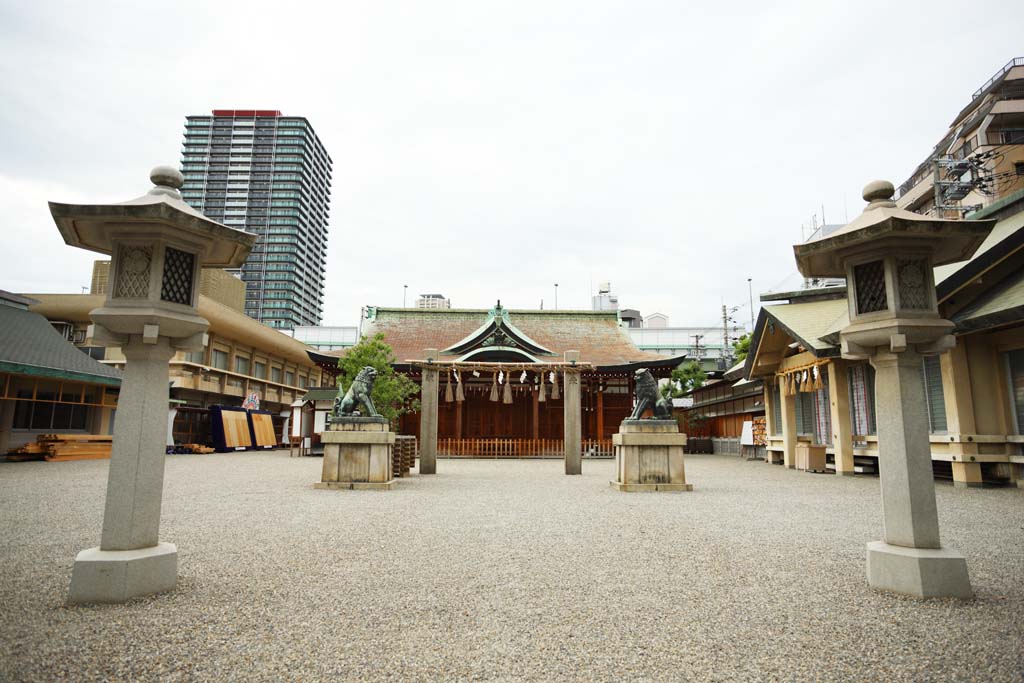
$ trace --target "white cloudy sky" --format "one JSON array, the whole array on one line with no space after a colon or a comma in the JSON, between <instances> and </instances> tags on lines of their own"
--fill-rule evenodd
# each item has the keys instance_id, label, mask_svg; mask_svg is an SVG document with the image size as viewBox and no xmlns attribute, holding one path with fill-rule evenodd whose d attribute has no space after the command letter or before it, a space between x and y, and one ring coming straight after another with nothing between
<instances>
[{"instance_id":1,"label":"white cloudy sky","mask_svg":"<svg viewBox=\"0 0 1024 683\"><path fill-rule=\"evenodd\" d=\"M308 117L335 160L325 324L356 324L361 305L401 305L403 291L445 293L457 306L486 307L498 298L511 307L553 306L553 283L559 283L559 307L586 308L596 283L610 279L624 306L668 313L674 324L714 325L721 303L744 306L736 316L747 320L747 277L758 292L795 282L791 248L815 212L834 223L861 210L860 187L877 176L900 183L926 155L973 91L1012 57L1023 55L1024 2L728 2L581 1L452 2L75 2L0 0L0 288L21 292L76 291L88 285L92 255L64 246L47 213L46 200L119 201L145 192L149 167L179 161L184 116L217 108L271 108Z\"/></svg>"}]
</instances>

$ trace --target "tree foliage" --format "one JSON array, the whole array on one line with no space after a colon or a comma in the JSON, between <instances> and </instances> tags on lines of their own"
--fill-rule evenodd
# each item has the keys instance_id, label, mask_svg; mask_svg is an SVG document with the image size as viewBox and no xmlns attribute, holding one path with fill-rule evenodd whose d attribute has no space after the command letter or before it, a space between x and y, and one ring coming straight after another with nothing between
<instances>
[{"instance_id":1,"label":"tree foliage","mask_svg":"<svg viewBox=\"0 0 1024 683\"><path fill-rule=\"evenodd\" d=\"M663 395L667 398L677 398L694 389L701 387L708 377L697 361L690 361L681 364L676 368L672 372L670 381L662 389Z\"/></svg>"},{"instance_id":2,"label":"tree foliage","mask_svg":"<svg viewBox=\"0 0 1024 683\"><path fill-rule=\"evenodd\" d=\"M733 344L735 359L737 362L745 360L750 350L751 338L751 333L746 333L736 340Z\"/></svg>"},{"instance_id":3,"label":"tree foliage","mask_svg":"<svg viewBox=\"0 0 1024 683\"><path fill-rule=\"evenodd\" d=\"M395 359L391 348L384 340L384 335L379 333L372 338L364 337L339 360L340 375L338 379L340 391L344 392L363 367L371 366L378 372L371 396L377 411L395 425L399 416L405 413L419 410L419 400L413 397L420 391L418 385L404 374L395 372L392 365Z\"/></svg>"}]
</instances>

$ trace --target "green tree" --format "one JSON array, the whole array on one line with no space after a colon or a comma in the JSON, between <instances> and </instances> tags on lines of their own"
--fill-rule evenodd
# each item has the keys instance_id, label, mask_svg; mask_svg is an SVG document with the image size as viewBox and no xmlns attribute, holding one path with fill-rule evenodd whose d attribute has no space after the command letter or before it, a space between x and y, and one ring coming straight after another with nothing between
<instances>
[{"instance_id":1,"label":"green tree","mask_svg":"<svg viewBox=\"0 0 1024 683\"><path fill-rule=\"evenodd\" d=\"M677 398L694 389L701 387L708 377L697 361L690 361L681 364L676 368L672 372L670 381L662 389L663 395L667 398Z\"/></svg>"},{"instance_id":2,"label":"green tree","mask_svg":"<svg viewBox=\"0 0 1024 683\"><path fill-rule=\"evenodd\" d=\"M749 353L751 341L751 333L747 333L743 335L733 343L734 353L736 362L743 361Z\"/></svg>"},{"instance_id":3,"label":"green tree","mask_svg":"<svg viewBox=\"0 0 1024 683\"><path fill-rule=\"evenodd\" d=\"M379 413L397 427L397 418L405 413L419 410L419 400L414 398L420 389L407 375L395 372L392 365L395 359L391 348L384 340L384 334L378 333L372 338L364 337L340 359L338 365L341 371L338 381L340 391L344 391L351 383L363 367L371 366L378 372L372 392L372 400Z\"/></svg>"}]
</instances>

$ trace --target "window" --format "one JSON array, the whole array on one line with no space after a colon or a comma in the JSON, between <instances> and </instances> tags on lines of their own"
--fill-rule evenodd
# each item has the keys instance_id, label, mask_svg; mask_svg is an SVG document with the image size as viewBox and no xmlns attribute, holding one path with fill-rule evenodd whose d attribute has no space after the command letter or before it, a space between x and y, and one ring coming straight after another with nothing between
<instances>
[{"instance_id":1,"label":"window","mask_svg":"<svg viewBox=\"0 0 1024 683\"><path fill-rule=\"evenodd\" d=\"M281 376L282 372L280 367L271 367L271 381L277 383L281 383Z\"/></svg>"},{"instance_id":2,"label":"window","mask_svg":"<svg viewBox=\"0 0 1024 683\"><path fill-rule=\"evenodd\" d=\"M781 393L784 389L780 381L775 387L771 398L772 420L772 436L781 436L782 432L782 415L781 408L782 400Z\"/></svg>"},{"instance_id":3,"label":"window","mask_svg":"<svg viewBox=\"0 0 1024 683\"><path fill-rule=\"evenodd\" d=\"M1011 400L1013 405L1017 434L1024 434L1024 349L1009 352L1006 354L1009 378Z\"/></svg>"},{"instance_id":4,"label":"window","mask_svg":"<svg viewBox=\"0 0 1024 683\"><path fill-rule=\"evenodd\" d=\"M214 349L211 354L211 366L218 369L227 370L229 366L229 356L228 352Z\"/></svg>"},{"instance_id":5,"label":"window","mask_svg":"<svg viewBox=\"0 0 1024 683\"><path fill-rule=\"evenodd\" d=\"M205 351L198 351L196 352L190 352L186 353L185 358L186 362L198 364L203 364L205 360Z\"/></svg>"},{"instance_id":6,"label":"window","mask_svg":"<svg viewBox=\"0 0 1024 683\"><path fill-rule=\"evenodd\" d=\"M262 379L266 379L266 364L262 362L256 361L254 364L253 376Z\"/></svg>"},{"instance_id":7,"label":"window","mask_svg":"<svg viewBox=\"0 0 1024 683\"><path fill-rule=\"evenodd\" d=\"M89 407L81 405L71 405L64 403L52 403L33 401L17 401L14 412L13 429L28 429L44 431L51 430L86 430Z\"/></svg>"},{"instance_id":8,"label":"window","mask_svg":"<svg viewBox=\"0 0 1024 683\"><path fill-rule=\"evenodd\" d=\"M797 434L803 436L813 436L815 422L813 392L798 392L794 397L796 413Z\"/></svg>"},{"instance_id":9,"label":"window","mask_svg":"<svg viewBox=\"0 0 1024 683\"><path fill-rule=\"evenodd\" d=\"M248 375L250 370L250 359L246 357L240 356L235 356L235 371L236 373Z\"/></svg>"},{"instance_id":10,"label":"window","mask_svg":"<svg viewBox=\"0 0 1024 683\"><path fill-rule=\"evenodd\" d=\"M820 445L831 445L832 440L830 398L829 390L827 383L825 388L817 390L811 393L814 411L814 443ZM822 378L824 382L827 374L824 373Z\"/></svg>"},{"instance_id":11,"label":"window","mask_svg":"<svg viewBox=\"0 0 1024 683\"><path fill-rule=\"evenodd\" d=\"M946 433L947 425L941 371L940 356L928 356L923 359L923 368L925 395L929 421L930 433Z\"/></svg>"},{"instance_id":12,"label":"window","mask_svg":"<svg viewBox=\"0 0 1024 683\"><path fill-rule=\"evenodd\" d=\"M284 384L291 386L295 386L295 373L290 371L285 372L284 379Z\"/></svg>"},{"instance_id":13,"label":"window","mask_svg":"<svg viewBox=\"0 0 1024 683\"><path fill-rule=\"evenodd\" d=\"M874 369L869 364L861 364L848 367L850 399L850 404L852 428L855 436L871 435L876 434L874 376Z\"/></svg>"}]
</instances>

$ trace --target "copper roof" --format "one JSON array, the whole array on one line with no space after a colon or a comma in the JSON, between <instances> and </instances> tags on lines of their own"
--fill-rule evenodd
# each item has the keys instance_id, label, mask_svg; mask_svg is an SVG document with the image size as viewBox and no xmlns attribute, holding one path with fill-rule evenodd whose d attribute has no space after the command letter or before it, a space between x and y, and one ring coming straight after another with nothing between
<instances>
[{"instance_id":1,"label":"copper roof","mask_svg":"<svg viewBox=\"0 0 1024 683\"><path fill-rule=\"evenodd\" d=\"M652 366L677 365L683 358L672 358L640 350L633 343L625 329L620 328L616 311L528 310L508 310L509 322L537 343L556 355L538 360L560 360L566 350L577 350L581 354L579 360L603 368L648 364ZM361 332L368 337L381 333L392 348L397 365L422 357L427 348L448 349L478 330L488 318L489 311L484 309L440 309L370 308L371 317ZM439 359L454 360L459 355L442 351ZM341 357L345 349L324 355Z\"/></svg>"}]
</instances>

